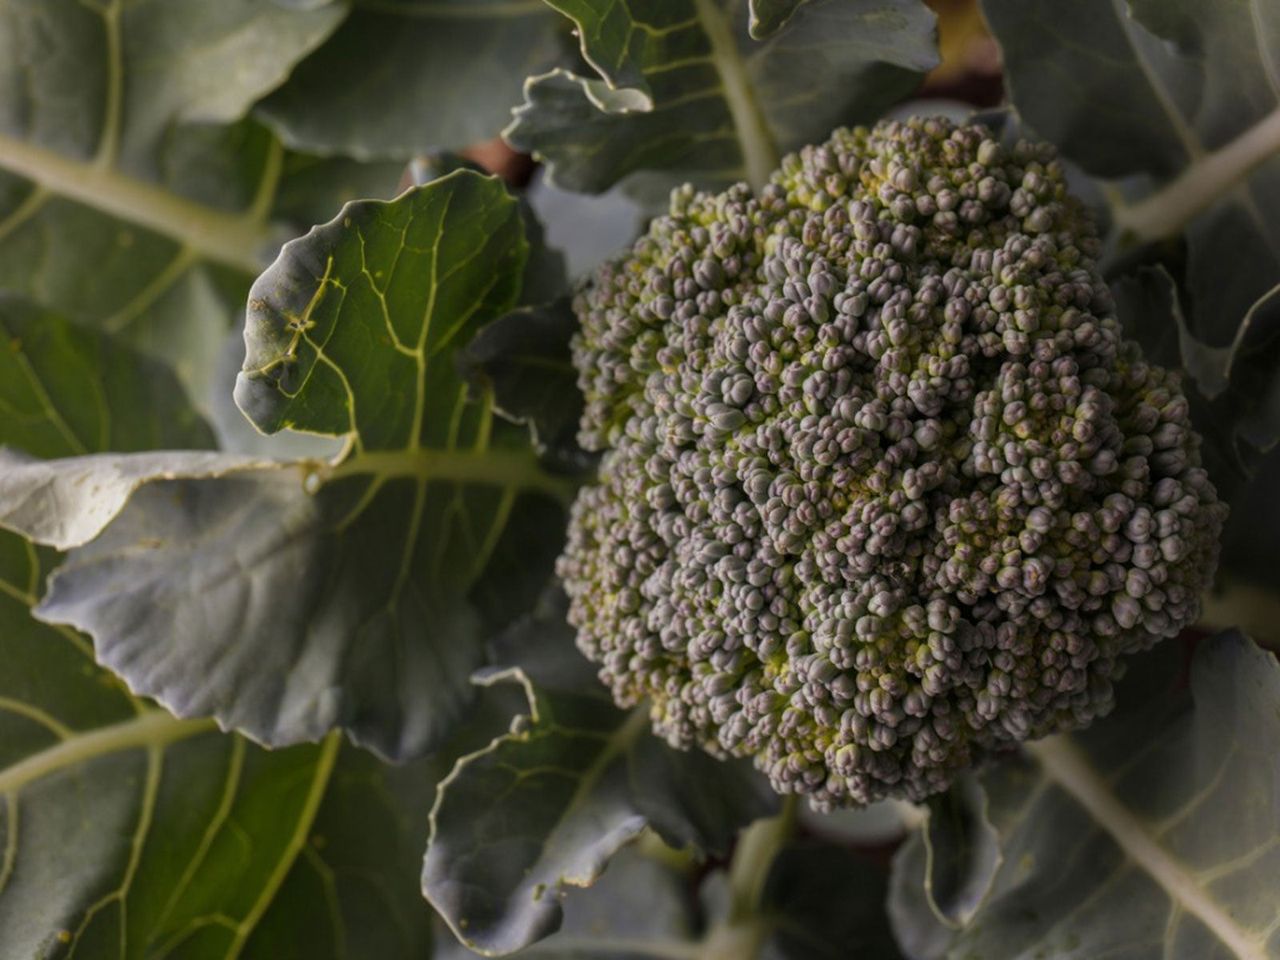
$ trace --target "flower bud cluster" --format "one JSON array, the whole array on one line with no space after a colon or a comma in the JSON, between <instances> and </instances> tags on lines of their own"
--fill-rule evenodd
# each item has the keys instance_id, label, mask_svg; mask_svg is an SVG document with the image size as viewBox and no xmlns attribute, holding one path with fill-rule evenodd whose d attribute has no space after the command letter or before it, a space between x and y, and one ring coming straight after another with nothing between
<instances>
[{"instance_id":1,"label":"flower bud cluster","mask_svg":"<svg viewBox=\"0 0 1280 960\"><path fill-rule=\"evenodd\" d=\"M924 119L835 132L828 142L791 154L757 197L741 184L715 196L683 188L628 254L602 268L579 298L575 362L587 401L580 441L604 454L598 481L580 492L560 566L580 644L622 705L650 702L655 729L674 745L754 759L780 792L806 794L817 808L931 795L983 755L1029 738L1084 726L1110 709L1123 658L1190 624L1215 566L1224 511L1203 468L1178 376L1149 363L1122 334L1097 267L1098 241L1085 209L1067 193L1062 167L1046 144L1000 145L984 127Z\"/></svg>"}]
</instances>

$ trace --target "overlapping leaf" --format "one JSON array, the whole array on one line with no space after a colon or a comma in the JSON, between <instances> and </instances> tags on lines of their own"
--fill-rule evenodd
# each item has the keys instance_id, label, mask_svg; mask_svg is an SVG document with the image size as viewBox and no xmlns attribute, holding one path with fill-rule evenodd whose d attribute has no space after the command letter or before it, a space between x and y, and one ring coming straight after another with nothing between
<instances>
[{"instance_id":1,"label":"overlapping leaf","mask_svg":"<svg viewBox=\"0 0 1280 960\"><path fill-rule=\"evenodd\" d=\"M30 615L52 558L10 532L0 533L0 825L0 956L98 960L134 958L335 958L369 949L377 956L419 956L429 947L430 919L412 884L425 823L411 820L395 799L411 787L404 802L416 808L437 777L434 770L414 766L389 782L368 758L329 739L324 745L270 753L218 732L209 720L178 720L129 695L114 677L94 664L90 642L73 631L39 624ZM7 349L0 356L0 443L25 444L44 455L145 449L157 441L195 446L208 443L211 434L183 399L172 373L106 337L14 300L0 304ZM387 883L370 881L374 864Z\"/></svg>"},{"instance_id":2,"label":"overlapping leaf","mask_svg":"<svg viewBox=\"0 0 1280 960\"><path fill-rule=\"evenodd\" d=\"M519 302L521 307L538 306L548 303L567 293L569 288L564 254L546 242L542 220L527 197L521 193L518 198L522 223L529 248ZM457 153L442 151L414 158L408 169L414 184L421 185L461 169L482 173L486 172L481 166Z\"/></svg>"},{"instance_id":3,"label":"overlapping leaf","mask_svg":"<svg viewBox=\"0 0 1280 960\"><path fill-rule=\"evenodd\" d=\"M519 102L523 78L551 66L559 54L561 22L542 0L351 0L349 14L327 43L304 61L285 85L265 100L257 112L291 148L328 154L334 152L359 157L409 157L440 148L458 148L495 137L509 119L510 109Z\"/></svg>"},{"instance_id":4,"label":"overlapping leaf","mask_svg":"<svg viewBox=\"0 0 1280 960\"><path fill-rule=\"evenodd\" d=\"M566 903L564 925L558 932L518 955L543 960L584 960L606 956L611 960L644 960L677 952L683 956L696 948L697 913L689 889L689 876L667 863L634 847L621 851L598 882ZM439 960L474 960L477 954L458 942L442 924L436 955Z\"/></svg>"},{"instance_id":5,"label":"overlapping leaf","mask_svg":"<svg viewBox=\"0 0 1280 960\"><path fill-rule=\"evenodd\" d=\"M72 319L119 333L175 366L198 401L204 398L210 359L241 308L249 284L296 225L284 226L293 211L280 206L294 173L304 173L319 202L360 195L390 194L399 172L380 166L354 182L348 164L291 157L264 128L241 119L256 100L284 80L295 63L320 44L341 19L341 8L296 9L257 0L138 2L127 0L19 0L0 9L0 221L0 288L16 291Z\"/></svg>"},{"instance_id":6,"label":"overlapping leaf","mask_svg":"<svg viewBox=\"0 0 1280 960\"><path fill-rule=\"evenodd\" d=\"M781 153L824 138L834 126L869 120L916 87L923 72L935 63L932 14L916 0L813 0L798 7L784 28L761 44L749 38L747 4L717 0L667 0L644 4L592 4L576 0L548 0L576 22L586 57L600 77L585 77L560 69L528 80L525 101L505 135L512 143L544 159L556 183L581 191L599 192L631 173L656 171L669 181L689 178L704 186L745 179L759 187L776 166Z\"/></svg>"},{"instance_id":7,"label":"overlapping leaf","mask_svg":"<svg viewBox=\"0 0 1280 960\"><path fill-rule=\"evenodd\" d=\"M805 0L750 0L750 33L753 38L759 40L765 39L782 28Z\"/></svg>"},{"instance_id":8,"label":"overlapping leaf","mask_svg":"<svg viewBox=\"0 0 1280 960\"><path fill-rule=\"evenodd\" d=\"M1212 347L1197 339L1186 318L1175 280L1163 266L1141 266L1111 283L1118 313L1128 334L1142 343L1146 357L1172 369L1182 368L1199 389L1190 393L1194 421L1204 440L1204 458L1222 497L1234 504L1235 495L1256 459L1249 449L1267 450L1280 435L1280 337L1280 282L1249 309L1229 345Z\"/></svg>"},{"instance_id":9,"label":"overlapping leaf","mask_svg":"<svg viewBox=\"0 0 1280 960\"><path fill-rule=\"evenodd\" d=\"M1241 326L1280 280L1280 16L1272 4L1223 0L1092 0L1068 6L1048 0L983 0L987 17L1003 48L1007 81L1013 102L1031 126L1092 173L1109 178L1148 173L1161 185L1177 182L1174 190L1148 202L1119 207L1115 213L1117 232L1150 242L1185 231L1189 249L1184 282L1191 299L1189 333L1212 349L1201 354L1214 362L1211 379L1199 383L1212 397L1213 381L1224 385L1242 335ZM1249 333L1251 344L1276 342L1276 324L1256 325ZM1280 419L1273 411L1259 439L1265 446L1280 436ZM1188 224L1179 213L1185 205Z\"/></svg>"},{"instance_id":10,"label":"overlapping leaf","mask_svg":"<svg viewBox=\"0 0 1280 960\"><path fill-rule=\"evenodd\" d=\"M119 960L138 956L219 960L232 956L257 960L424 955L430 941L430 915L412 883L426 824L413 818L372 758L329 738L323 745L268 752L216 730L210 721L176 719L133 698L93 662L88 642L72 632L33 621L26 608L42 571L37 555L14 534L0 531L0 653L6 664L0 689L0 842L7 852L0 870L0 953L5 956ZM428 790L435 777L420 764L396 776L421 781Z\"/></svg>"},{"instance_id":11,"label":"overlapping leaf","mask_svg":"<svg viewBox=\"0 0 1280 960\"><path fill-rule=\"evenodd\" d=\"M540 591L561 536L563 483L541 472L523 430L493 419L487 397L473 404L452 355L480 326L510 309L519 293L526 248L517 206L498 182L463 170L394 201L351 203L335 221L292 243L253 289L246 340L249 349L236 397L261 430L290 427L348 437L350 451L342 462L265 463L227 454L163 453L79 458L7 469L0 501L0 522L72 551L38 610L40 617L90 632L101 659L141 694L154 696L180 716L208 716L275 746L320 738L337 725L385 756L419 756L441 742L476 694L467 677L482 661L486 633Z\"/></svg>"},{"instance_id":12,"label":"overlapping leaf","mask_svg":"<svg viewBox=\"0 0 1280 960\"><path fill-rule=\"evenodd\" d=\"M492 392L496 411L516 422L527 424L540 454L565 468L582 468L590 462L590 456L577 445L576 436L583 403L571 357L570 341L579 324L567 297L549 304L518 309L487 326L473 339L459 358L466 373L479 389Z\"/></svg>"},{"instance_id":13,"label":"overlapping leaf","mask_svg":"<svg viewBox=\"0 0 1280 960\"><path fill-rule=\"evenodd\" d=\"M531 713L528 723L461 761L441 787L432 814L432 832L423 871L423 891L464 944L485 954L509 953L544 938L559 928L563 913L561 897L567 887L592 885L618 851L650 827L672 846L723 852L739 827L768 813L777 800L755 773L738 763L724 764L701 752L675 752L650 733L647 709L618 710L573 648L571 630L563 623L563 605L551 605L517 627L504 646L532 672L510 671L489 676L488 683L521 682L527 686Z\"/></svg>"},{"instance_id":14,"label":"overlapping leaf","mask_svg":"<svg viewBox=\"0 0 1280 960\"><path fill-rule=\"evenodd\" d=\"M955 889L957 879L970 889L963 912L928 905L925 894L927 863L924 836L912 840L899 855L891 907L899 934L913 956L1086 957L1243 958L1261 960L1280 951L1273 880L1280 865L1280 763L1273 746L1280 733L1280 662L1241 634L1230 631L1200 645L1192 667L1190 697L1168 694L1180 662L1176 647L1134 664L1134 680L1121 691L1122 711L1082 733L1029 745L1025 758L996 765L979 776L978 829L961 831L947 842L967 853L946 859Z\"/></svg>"}]
</instances>

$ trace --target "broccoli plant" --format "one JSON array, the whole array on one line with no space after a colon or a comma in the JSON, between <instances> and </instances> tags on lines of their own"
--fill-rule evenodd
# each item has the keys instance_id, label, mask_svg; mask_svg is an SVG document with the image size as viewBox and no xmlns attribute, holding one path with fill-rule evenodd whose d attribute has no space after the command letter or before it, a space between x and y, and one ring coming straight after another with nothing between
<instances>
[{"instance_id":1,"label":"broccoli plant","mask_svg":"<svg viewBox=\"0 0 1280 960\"><path fill-rule=\"evenodd\" d=\"M455 960L476 955L605 960L1280 959L1280 513L1280 5L1259 0L644 0L12 0L0 17L0 960Z\"/></svg>"}]
</instances>

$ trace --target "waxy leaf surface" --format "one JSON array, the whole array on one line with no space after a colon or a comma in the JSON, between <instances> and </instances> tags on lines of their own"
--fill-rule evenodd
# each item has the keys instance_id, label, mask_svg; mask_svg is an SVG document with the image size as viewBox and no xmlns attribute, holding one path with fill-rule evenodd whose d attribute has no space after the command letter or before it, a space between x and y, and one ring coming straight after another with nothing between
<instances>
[{"instance_id":1,"label":"waxy leaf surface","mask_svg":"<svg viewBox=\"0 0 1280 960\"><path fill-rule=\"evenodd\" d=\"M560 895L569 887L592 886L616 853L650 827L670 845L724 853L738 828L772 811L777 799L752 770L737 763L723 763L704 753L674 751L651 733L646 709L619 710L572 646L572 633L563 620L563 604L551 602L512 629L499 651L524 661L533 678L518 668L488 676L486 683L524 682L529 694L531 717L485 749L462 759L437 794L423 875L423 891L463 943L483 953L508 953L532 944L559 929L564 914Z\"/></svg>"},{"instance_id":2,"label":"waxy leaf surface","mask_svg":"<svg viewBox=\"0 0 1280 960\"><path fill-rule=\"evenodd\" d=\"M548 68L559 56L563 23L542 0L352 0L348 16L326 44L301 63L286 83L261 104L257 112L291 148L325 154L337 152L352 156L408 158L440 148L460 148L496 137L509 120L511 109L520 102L523 78Z\"/></svg>"},{"instance_id":3,"label":"waxy leaf surface","mask_svg":"<svg viewBox=\"0 0 1280 960\"><path fill-rule=\"evenodd\" d=\"M1233 630L1201 643L1192 662L1189 694L1175 692L1182 652L1173 643L1136 663L1120 692L1118 713L1083 732L1029 744L1025 756L994 765L977 776L973 818L932 824L929 841L920 833L899 852L890 908L903 945L913 957L1099 957L1265 960L1280 951L1273 882L1280 864L1280 763L1273 746L1280 734L1280 661ZM947 909L936 893L967 889L964 910ZM935 897L927 902L926 875Z\"/></svg>"},{"instance_id":4,"label":"waxy leaf surface","mask_svg":"<svg viewBox=\"0 0 1280 960\"><path fill-rule=\"evenodd\" d=\"M112 674L96 666L90 641L71 630L39 623L30 616L54 557L7 530L0 535L0 777L0 956L116 960L144 957L219 960L335 959L368 949L378 956L421 956L430 943L430 916L413 886L426 821L406 811L419 809L438 775L425 764L411 765L389 778L369 757L330 738L323 744L269 753L217 730L210 720L178 720L131 696ZM159 440L177 446L207 445L211 434L185 401L171 373L108 336L61 320L26 304L6 300L0 312L8 339L0 385L0 444L23 445L45 456L143 450ZM95 381L82 379L86 363L99 374ZM370 882L374 874L408 881Z\"/></svg>"},{"instance_id":5,"label":"waxy leaf surface","mask_svg":"<svg viewBox=\"0 0 1280 960\"><path fill-rule=\"evenodd\" d=\"M760 44L749 37L747 5L709 0L665 0L643 4L594 4L578 0L548 0L577 24L586 58L600 76L582 76L561 68L528 80L525 102L504 134L512 144L545 160L554 183L576 190L599 193L630 173L657 172L669 183L690 179L701 187L745 179L759 188L785 152L824 138L835 125L868 121L916 87L922 74L935 64L932 14L916 0L814 0L799 7L784 28Z\"/></svg>"},{"instance_id":6,"label":"waxy leaf surface","mask_svg":"<svg viewBox=\"0 0 1280 960\"><path fill-rule=\"evenodd\" d=\"M1143 208L1138 200L1119 205L1113 214L1121 241L1135 231L1142 242L1173 239L1157 227L1165 213L1204 184L1221 180L1219 191L1186 223L1170 222L1173 237L1185 232L1187 256L1182 280L1190 298L1187 328L1208 371L1192 371L1199 386L1211 398L1221 393L1240 360L1267 345L1273 352L1280 325L1266 305L1280 279L1280 56L1280 12L1274 3L1252 0L1089 0L1065 6L1052 0L983 0L984 13L1003 49L1006 79L1013 104L1037 135L1050 140L1091 173L1104 177L1150 176L1157 187L1175 184L1171 195ZM1247 433L1255 445L1268 446L1280 436L1280 412L1273 403L1264 420ZM1219 165L1224 150L1255 159L1224 178ZM1248 374L1237 376L1240 388L1256 392Z\"/></svg>"},{"instance_id":7,"label":"waxy leaf surface","mask_svg":"<svg viewBox=\"0 0 1280 960\"><path fill-rule=\"evenodd\" d=\"M485 637L542 588L561 537L563 482L540 471L524 430L493 418L487 395L473 403L452 354L482 325L509 310L519 293L525 248L518 207L498 181L461 171L389 202L351 203L335 221L292 243L254 288L246 336L248 353L236 397L260 429L288 428L346 436L349 450L340 462L273 463L225 454L152 453L27 464L5 471L0 510L6 525L72 551L39 608L39 616L92 634L101 660L140 694L157 698L180 717L208 716L273 746L318 739L337 726L385 757L420 756L441 744L476 694L467 677L483 662Z\"/></svg>"}]
</instances>

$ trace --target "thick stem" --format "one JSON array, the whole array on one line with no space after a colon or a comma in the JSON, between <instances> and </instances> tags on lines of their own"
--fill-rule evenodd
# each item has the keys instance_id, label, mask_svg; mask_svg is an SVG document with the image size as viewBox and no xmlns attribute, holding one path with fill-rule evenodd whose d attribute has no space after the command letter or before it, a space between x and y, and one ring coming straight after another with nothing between
<instances>
[{"instance_id":1,"label":"thick stem","mask_svg":"<svg viewBox=\"0 0 1280 960\"><path fill-rule=\"evenodd\" d=\"M218 210L181 197L159 187L114 170L68 158L52 150L0 134L0 169L30 180L50 192L164 235L213 261L256 276L264 266L257 254L269 238L269 228L246 215Z\"/></svg>"},{"instance_id":2,"label":"thick stem","mask_svg":"<svg viewBox=\"0 0 1280 960\"><path fill-rule=\"evenodd\" d=\"M794 795L783 799L783 808L777 816L757 821L744 830L739 840L729 872L731 899L730 919L755 917L760 906L766 882L775 857L794 833L798 803Z\"/></svg>"},{"instance_id":3,"label":"thick stem","mask_svg":"<svg viewBox=\"0 0 1280 960\"><path fill-rule=\"evenodd\" d=\"M90 762L102 756L137 749L159 748L181 740L216 730L215 722L207 719L185 720L177 719L162 710L149 710L135 718L86 732L78 732L0 771L0 795L15 793L33 782L71 767Z\"/></svg>"},{"instance_id":4,"label":"thick stem","mask_svg":"<svg viewBox=\"0 0 1280 960\"><path fill-rule=\"evenodd\" d=\"M754 91L754 87L738 47L729 18L712 0L695 0L695 9L710 42L712 60L720 76L724 95L742 151L745 178L753 189L758 190L765 185L780 161L778 150Z\"/></svg>"},{"instance_id":5,"label":"thick stem","mask_svg":"<svg viewBox=\"0 0 1280 960\"><path fill-rule=\"evenodd\" d=\"M1119 233L1138 243L1155 241L1177 234L1189 221L1238 184L1258 165L1280 152L1280 109L1277 109L1227 145L1190 163L1179 176L1156 192L1131 205L1118 207L1114 213L1115 226Z\"/></svg>"},{"instance_id":6,"label":"thick stem","mask_svg":"<svg viewBox=\"0 0 1280 960\"><path fill-rule=\"evenodd\" d=\"M407 449L357 453L337 466L321 463L313 464L313 474L319 484L352 476L371 475L383 478L409 477L430 481L451 481L540 491L567 503L573 499L578 485L573 479L544 471L532 450L491 449L482 451L463 450Z\"/></svg>"},{"instance_id":7,"label":"thick stem","mask_svg":"<svg viewBox=\"0 0 1280 960\"><path fill-rule=\"evenodd\" d=\"M701 945L699 960L754 960L771 929L771 921L762 909L765 887L776 856L790 839L795 830L798 804L795 796L784 798L782 809L778 816L758 821L742 832L729 871L730 904L728 915L712 927Z\"/></svg>"}]
</instances>

